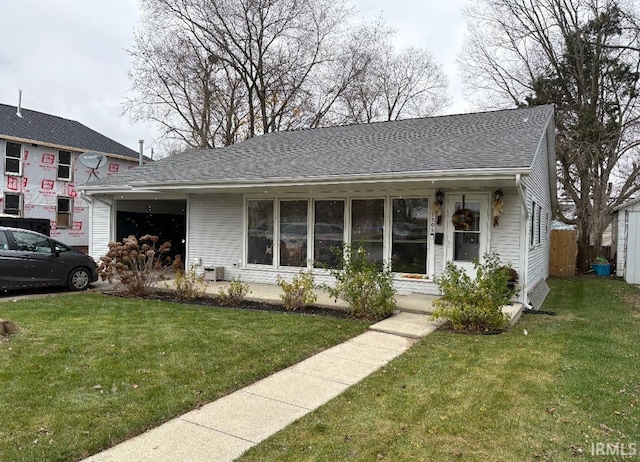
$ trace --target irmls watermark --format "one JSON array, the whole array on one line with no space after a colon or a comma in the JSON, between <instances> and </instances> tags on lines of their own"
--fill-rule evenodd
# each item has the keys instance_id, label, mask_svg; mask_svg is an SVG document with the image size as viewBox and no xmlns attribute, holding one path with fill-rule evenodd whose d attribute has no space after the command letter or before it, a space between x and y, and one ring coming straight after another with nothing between
<instances>
[{"instance_id":1,"label":"irmls watermark","mask_svg":"<svg viewBox=\"0 0 640 462\"><path fill-rule=\"evenodd\" d=\"M623 443L615 442L617 443L591 442L591 456L608 456L629 457L640 456L640 449L636 443Z\"/></svg>"}]
</instances>

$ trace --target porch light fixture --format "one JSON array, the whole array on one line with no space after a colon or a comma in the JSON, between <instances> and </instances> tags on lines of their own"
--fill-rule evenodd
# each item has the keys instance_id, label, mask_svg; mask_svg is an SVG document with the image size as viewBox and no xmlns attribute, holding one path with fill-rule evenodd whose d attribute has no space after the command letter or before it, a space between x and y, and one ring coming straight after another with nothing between
<instances>
[{"instance_id":1,"label":"porch light fixture","mask_svg":"<svg viewBox=\"0 0 640 462\"><path fill-rule=\"evenodd\" d=\"M441 225L442 219L442 206L444 202L444 194L440 189L436 192L435 197L436 198L434 210L436 214L437 218L437 225Z\"/></svg>"}]
</instances>

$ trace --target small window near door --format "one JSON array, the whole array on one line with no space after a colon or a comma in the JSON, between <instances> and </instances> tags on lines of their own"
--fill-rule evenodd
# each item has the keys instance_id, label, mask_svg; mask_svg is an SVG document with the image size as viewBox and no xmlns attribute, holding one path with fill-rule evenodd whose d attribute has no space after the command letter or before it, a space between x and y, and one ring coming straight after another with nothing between
<instances>
[{"instance_id":1,"label":"small window near door","mask_svg":"<svg viewBox=\"0 0 640 462\"><path fill-rule=\"evenodd\" d=\"M58 197L57 204L57 215L56 224L57 228L67 228L71 227L71 219L72 203L72 199L67 197Z\"/></svg>"},{"instance_id":2,"label":"small window near door","mask_svg":"<svg viewBox=\"0 0 640 462\"><path fill-rule=\"evenodd\" d=\"M533 200L531 208L530 235L530 245L533 246L535 242L536 219L537 218L536 209L536 202L534 201Z\"/></svg>"},{"instance_id":3,"label":"small window near door","mask_svg":"<svg viewBox=\"0 0 640 462\"><path fill-rule=\"evenodd\" d=\"M10 215L18 216L18 217L22 216L22 195L18 193L4 193L3 209L3 213Z\"/></svg>"},{"instance_id":4,"label":"small window near door","mask_svg":"<svg viewBox=\"0 0 640 462\"><path fill-rule=\"evenodd\" d=\"M453 258L455 261L470 262L480 258L480 239L481 235L480 226L480 220L481 202L477 201L468 201L466 202L455 202L455 211L456 222L454 226Z\"/></svg>"},{"instance_id":5,"label":"small window near door","mask_svg":"<svg viewBox=\"0 0 640 462\"><path fill-rule=\"evenodd\" d=\"M392 248L392 256L391 261L392 271L409 273L426 274L427 242L428 199L393 199Z\"/></svg>"},{"instance_id":6,"label":"small window near door","mask_svg":"<svg viewBox=\"0 0 640 462\"><path fill-rule=\"evenodd\" d=\"M65 181L71 181L72 177L72 165L71 167L72 157L71 152L59 150L58 155L58 166L57 179Z\"/></svg>"}]
</instances>

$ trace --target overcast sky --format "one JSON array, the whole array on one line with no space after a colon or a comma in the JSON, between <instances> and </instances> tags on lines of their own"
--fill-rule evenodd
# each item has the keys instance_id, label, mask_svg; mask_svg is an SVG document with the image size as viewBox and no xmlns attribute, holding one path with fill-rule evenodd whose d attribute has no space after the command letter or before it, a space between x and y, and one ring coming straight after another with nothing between
<instances>
[{"instance_id":1,"label":"overcast sky","mask_svg":"<svg viewBox=\"0 0 640 462\"><path fill-rule=\"evenodd\" d=\"M131 46L133 33L138 27L140 16L138 0L116 0L98 1L76 0L2 0L3 23L0 32L0 103L16 105L18 89L23 89L22 106L26 108L75 120L137 151L139 139L145 139L145 154L149 154L156 133L153 128L132 122L127 115L122 115L122 103L129 94L128 68L131 60L124 50ZM446 113L457 113L469 111L463 99L455 61L466 26L461 12L470 0L353 0L360 17L372 20L381 16L387 24L397 30L397 45L401 47L414 46L428 49L442 65L449 80L453 103Z\"/></svg>"}]
</instances>

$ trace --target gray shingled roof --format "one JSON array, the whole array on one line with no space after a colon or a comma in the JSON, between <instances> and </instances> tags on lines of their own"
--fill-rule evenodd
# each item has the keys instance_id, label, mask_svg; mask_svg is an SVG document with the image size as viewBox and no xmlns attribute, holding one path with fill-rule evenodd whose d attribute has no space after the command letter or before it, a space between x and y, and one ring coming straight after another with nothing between
<instances>
[{"instance_id":1,"label":"gray shingled roof","mask_svg":"<svg viewBox=\"0 0 640 462\"><path fill-rule=\"evenodd\" d=\"M209 150L190 150L120 174L89 183L89 186L124 186L138 183L189 184L225 182L247 183L264 180L320 179L334 177L366 175L405 174L420 172L452 171L484 168L499 169L530 168L540 142L553 116L553 106L546 105L529 108L405 120L272 133L256 137L226 148Z\"/></svg>"},{"instance_id":2,"label":"gray shingled roof","mask_svg":"<svg viewBox=\"0 0 640 462\"><path fill-rule=\"evenodd\" d=\"M107 154L112 154L137 159L137 152L89 128L79 122L27 109L21 108L22 119L16 115L17 107L4 104L0 104L0 138L4 136L32 140L34 144L45 143L73 148L79 151L95 151Z\"/></svg>"}]
</instances>

